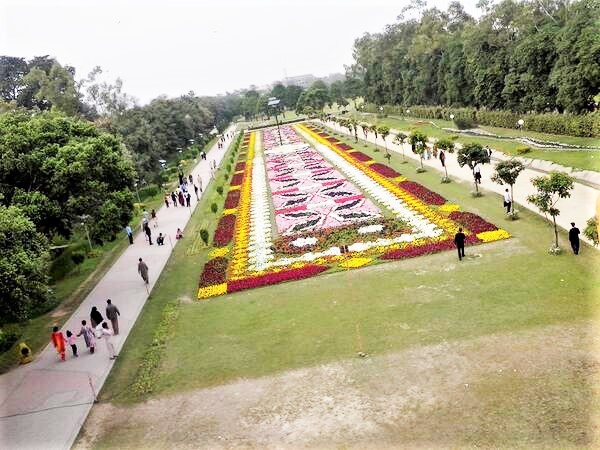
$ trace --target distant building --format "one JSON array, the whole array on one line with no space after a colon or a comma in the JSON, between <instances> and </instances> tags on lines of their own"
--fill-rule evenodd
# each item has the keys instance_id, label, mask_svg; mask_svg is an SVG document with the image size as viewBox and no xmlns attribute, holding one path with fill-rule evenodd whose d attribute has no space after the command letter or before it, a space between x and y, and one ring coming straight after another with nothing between
<instances>
[{"instance_id":1,"label":"distant building","mask_svg":"<svg viewBox=\"0 0 600 450\"><path fill-rule=\"evenodd\" d=\"M286 86L296 85L306 89L318 78L311 74L306 74L297 76L287 77L282 80L282 83Z\"/></svg>"}]
</instances>

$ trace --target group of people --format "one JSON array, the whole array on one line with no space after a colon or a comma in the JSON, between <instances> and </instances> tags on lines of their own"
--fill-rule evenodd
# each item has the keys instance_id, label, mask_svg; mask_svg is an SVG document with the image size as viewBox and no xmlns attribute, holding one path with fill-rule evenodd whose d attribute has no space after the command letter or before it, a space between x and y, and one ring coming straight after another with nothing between
<instances>
[{"instance_id":1,"label":"group of people","mask_svg":"<svg viewBox=\"0 0 600 450\"><path fill-rule=\"evenodd\" d=\"M90 324L85 320L81 320L81 328L77 334L68 329L64 335L58 326L54 326L51 336L51 341L61 361L66 361L66 355L67 345L70 346L73 357L79 357L77 342L77 337L83 337L85 344L90 354L95 353L96 339L103 339L107 348L108 354L111 360L117 358L113 340L114 336L119 334L119 324L118 320L120 312L117 306L113 304L111 299L106 300L107 305L105 311L106 321L96 306L93 306L90 313ZM109 320L111 325L107 325Z\"/></svg>"}]
</instances>

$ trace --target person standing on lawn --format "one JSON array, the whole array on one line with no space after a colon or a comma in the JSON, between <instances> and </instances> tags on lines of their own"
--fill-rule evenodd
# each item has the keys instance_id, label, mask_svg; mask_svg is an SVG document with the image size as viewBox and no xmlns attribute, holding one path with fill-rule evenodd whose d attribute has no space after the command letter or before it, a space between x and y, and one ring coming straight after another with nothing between
<instances>
[{"instance_id":1,"label":"person standing on lawn","mask_svg":"<svg viewBox=\"0 0 600 450\"><path fill-rule=\"evenodd\" d=\"M460 262L465 255L464 249L466 236L463 232L462 228L459 228L458 232L455 234L454 241L458 251L459 260Z\"/></svg>"},{"instance_id":2,"label":"person standing on lawn","mask_svg":"<svg viewBox=\"0 0 600 450\"><path fill-rule=\"evenodd\" d=\"M65 338L63 334L59 329L59 327L55 326L53 328L53 332L51 335L51 341L60 357L61 361L65 361Z\"/></svg>"},{"instance_id":3,"label":"person standing on lawn","mask_svg":"<svg viewBox=\"0 0 600 450\"><path fill-rule=\"evenodd\" d=\"M106 316L111 322L112 328L114 335L118 335L119 331L118 316L120 316L120 312L118 308L112 303L111 299L107 299Z\"/></svg>"},{"instance_id":4,"label":"person standing on lawn","mask_svg":"<svg viewBox=\"0 0 600 450\"><path fill-rule=\"evenodd\" d=\"M571 222L571 227L572 227L569 231L569 240L573 251L575 255L578 255L579 251L580 244L579 233L580 235L580 230L576 227L574 222Z\"/></svg>"},{"instance_id":5,"label":"person standing on lawn","mask_svg":"<svg viewBox=\"0 0 600 450\"><path fill-rule=\"evenodd\" d=\"M131 227L129 226L131 225L127 225L125 228L125 231L128 237L131 246L132 243L133 245L133 232Z\"/></svg>"},{"instance_id":6,"label":"person standing on lawn","mask_svg":"<svg viewBox=\"0 0 600 450\"><path fill-rule=\"evenodd\" d=\"M506 212L507 214L511 212L512 200L508 187L507 189L506 187L505 192L503 195L504 199L504 207L506 208Z\"/></svg>"},{"instance_id":7,"label":"person standing on lawn","mask_svg":"<svg viewBox=\"0 0 600 450\"><path fill-rule=\"evenodd\" d=\"M86 346L89 350L92 355L95 350L95 336L93 331L91 327L87 324L86 320L82 320L81 324L82 324L80 331L77 336L83 335Z\"/></svg>"},{"instance_id":8,"label":"person standing on lawn","mask_svg":"<svg viewBox=\"0 0 600 450\"><path fill-rule=\"evenodd\" d=\"M145 283L148 284L149 282L148 274L149 272L148 266L146 264L142 259L143 258L139 258L138 268L138 272L141 276Z\"/></svg>"}]
</instances>

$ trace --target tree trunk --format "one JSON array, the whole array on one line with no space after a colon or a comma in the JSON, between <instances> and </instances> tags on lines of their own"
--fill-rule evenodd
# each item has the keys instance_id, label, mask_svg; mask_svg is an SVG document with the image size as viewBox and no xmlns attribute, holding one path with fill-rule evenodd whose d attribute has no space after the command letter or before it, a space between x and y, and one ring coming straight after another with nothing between
<instances>
[{"instance_id":1,"label":"tree trunk","mask_svg":"<svg viewBox=\"0 0 600 450\"><path fill-rule=\"evenodd\" d=\"M513 193L513 186L511 183L510 187L511 197L511 211L514 215L515 209L515 201Z\"/></svg>"},{"instance_id":2,"label":"tree trunk","mask_svg":"<svg viewBox=\"0 0 600 450\"><path fill-rule=\"evenodd\" d=\"M448 174L446 165L444 163L445 175L446 179L448 179Z\"/></svg>"},{"instance_id":3,"label":"tree trunk","mask_svg":"<svg viewBox=\"0 0 600 450\"><path fill-rule=\"evenodd\" d=\"M421 152L420 157L420 164L422 169L424 169L423 164L423 156Z\"/></svg>"},{"instance_id":4,"label":"tree trunk","mask_svg":"<svg viewBox=\"0 0 600 450\"><path fill-rule=\"evenodd\" d=\"M555 245L558 249L559 244L558 243L558 231L556 222L554 214L552 217L553 217L554 230L555 236Z\"/></svg>"}]
</instances>

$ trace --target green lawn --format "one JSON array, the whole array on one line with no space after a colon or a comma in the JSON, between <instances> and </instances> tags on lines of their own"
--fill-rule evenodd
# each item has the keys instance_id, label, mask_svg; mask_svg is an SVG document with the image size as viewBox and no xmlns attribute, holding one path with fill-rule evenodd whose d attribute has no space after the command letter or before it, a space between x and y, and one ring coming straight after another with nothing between
<instances>
[{"instance_id":1,"label":"green lawn","mask_svg":"<svg viewBox=\"0 0 600 450\"><path fill-rule=\"evenodd\" d=\"M429 137L436 138L450 137L452 134L441 129L455 126L452 121L405 118L395 117L378 118L373 114L362 114L354 113L354 117L361 121L389 126L391 128L407 132L413 128L419 129ZM545 150L532 148L531 152L521 156L534 159L548 160L558 164L579 169L600 171L600 151L584 150L568 151ZM493 149L501 151L507 154L517 155L517 148L524 146L521 143L493 138L464 136L460 135L457 141L464 144L474 142L489 146ZM527 131L523 134L531 137L551 141L556 141L571 144L600 147L600 138L587 138L547 134ZM499 135L517 137L521 135L520 131L511 129L488 127L480 127L486 130Z\"/></svg>"},{"instance_id":2,"label":"green lawn","mask_svg":"<svg viewBox=\"0 0 600 450\"><path fill-rule=\"evenodd\" d=\"M505 220L501 198L491 192L478 199L470 196L471 184L461 183L440 184L439 174L431 171L416 175L414 163L401 164L397 155L391 165L405 175L509 231L514 238L467 249L468 258L459 264L453 251L408 260L386 263L366 268L328 274L302 281L246 291L201 302L195 301L198 279L208 250L189 256L185 247L192 245L193 233L187 231L185 240L177 246L128 339L122 352L101 393L101 399L127 403L141 400L130 389L145 350L150 344L164 306L173 299L181 299L178 319L160 363L160 376L151 397L220 384L239 378L266 375L288 369L309 366L354 357L359 350L378 355L428 344L524 330L551 324L566 324L592 318L598 310L600 283L595 269L600 263L599 253L585 245L578 258L568 252L556 257L546 253L554 237L549 223L539 216L521 208L521 221ZM188 230L207 225L213 231L216 216L207 210L215 196L214 183L188 225ZM361 145L355 147L383 162L383 153ZM562 231L562 247L568 248Z\"/></svg>"}]
</instances>

